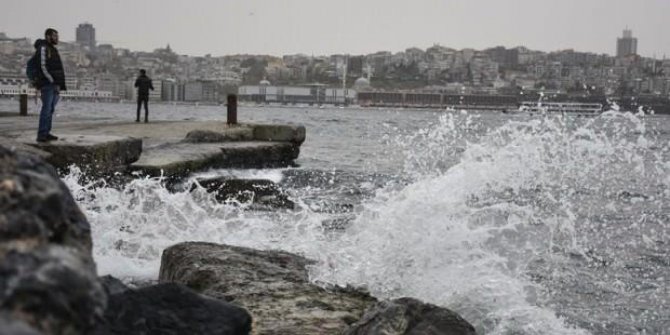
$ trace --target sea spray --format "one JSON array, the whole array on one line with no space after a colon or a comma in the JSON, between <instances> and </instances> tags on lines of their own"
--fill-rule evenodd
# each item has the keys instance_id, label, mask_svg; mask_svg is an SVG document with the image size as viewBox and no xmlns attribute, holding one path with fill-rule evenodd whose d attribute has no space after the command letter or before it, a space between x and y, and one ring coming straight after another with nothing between
<instances>
[{"instance_id":1,"label":"sea spray","mask_svg":"<svg viewBox=\"0 0 670 335\"><path fill-rule=\"evenodd\" d=\"M317 261L310 274L316 282L361 285L380 297L412 296L455 309L486 334L582 334L585 328L596 333L626 332L648 324L657 331L663 317L663 278L667 276L667 266L648 267L649 263L667 256L664 245L669 240L666 217L670 180L667 143L659 140L643 118L627 113L609 112L595 118L557 117L549 116L536 119L514 116L501 126L489 124L477 113L441 115L430 127L403 135L390 134L380 140L388 151L405 151L404 169L382 181L359 172L282 170L255 171L250 175L280 181L299 206L296 211L256 212L245 210L248 204L221 204L203 190L169 192L158 178L138 178L119 190L96 182L82 185L75 169L65 179L92 223L95 255L101 274L110 273L120 277L156 278L163 248L182 241L205 241L268 249L281 249L302 254ZM352 202L352 217L341 232L323 224L334 215L319 207L327 201ZM628 308L624 302L638 301L642 296L652 312ZM249 177L244 172L212 171L205 176L228 174ZM645 278L637 280L631 266L643 266ZM608 311L598 306L613 304L620 307Z\"/></svg>"},{"instance_id":2,"label":"sea spray","mask_svg":"<svg viewBox=\"0 0 670 335\"><path fill-rule=\"evenodd\" d=\"M295 211L249 211L250 203L219 203L213 195L199 187L191 191L189 187L177 192L168 190L162 178L139 177L121 188L107 187L102 180L81 184L81 170L73 167L64 180L71 190L91 223L94 246L94 253L100 275L109 274L125 279L151 280L156 279L160 265L161 252L167 247L183 241L202 241L243 246L261 249L280 249L294 252L313 253L317 251L318 245L312 244L313 248L303 248L311 241L319 241L325 237L322 222L330 215L311 210L307 204L298 198L299 208ZM200 177L219 175L240 178L280 179L281 170L230 170L216 172L212 171L203 173Z\"/></svg>"},{"instance_id":3,"label":"sea spray","mask_svg":"<svg viewBox=\"0 0 670 335\"><path fill-rule=\"evenodd\" d=\"M466 132L472 129L470 121L445 114L434 127L417 132L414 138L399 138L399 145L407 150L406 172L416 180L401 191L382 192L370 202L345 235L334 243L333 251L313 273L316 280L367 286L375 295L384 297L411 296L454 308L486 334L577 334L586 332L575 328L588 320L572 320L568 324L557 315L575 313L568 307L559 311L551 310L562 292L552 280L563 280L574 270L564 267L575 257L585 260L579 266L596 266L616 245L615 235L608 248L607 237L599 236L606 243L593 245L595 224L589 221L602 205L623 189L633 193L668 176L668 169L657 154L649 154L649 146L654 140L645 137L645 123L631 114L606 114L601 117L583 120L570 117L548 117L523 121L512 121L477 138L469 138ZM465 148L456 161L453 156L454 148Z\"/></svg>"}]
</instances>

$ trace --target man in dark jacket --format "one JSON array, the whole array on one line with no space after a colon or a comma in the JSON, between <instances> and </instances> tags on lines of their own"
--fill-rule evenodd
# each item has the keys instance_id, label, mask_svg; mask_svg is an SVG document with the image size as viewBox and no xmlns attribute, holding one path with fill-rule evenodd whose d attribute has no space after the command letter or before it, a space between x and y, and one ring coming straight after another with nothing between
<instances>
[{"instance_id":1,"label":"man in dark jacket","mask_svg":"<svg viewBox=\"0 0 670 335\"><path fill-rule=\"evenodd\" d=\"M146 75L146 71L144 69L140 69L140 74L136 80L135 85L134 85L137 89L138 100L137 101L137 115L136 122L140 122L140 111L142 103L144 104L145 115L144 122L148 122L148 110L149 90L154 90L151 79Z\"/></svg>"},{"instance_id":2,"label":"man in dark jacket","mask_svg":"<svg viewBox=\"0 0 670 335\"><path fill-rule=\"evenodd\" d=\"M55 107L59 100L60 91L66 91L64 68L58 51L55 46L59 43L59 38L58 33L55 29L49 28L45 32L45 40L40 39L35 42L35 48L39 55L40 70L36 84L36 88L40 90L42 105L40 113L39 124L37 138L37 142L45 142L58 139L59 138L51 134L52 124L52 117L55 111Z\"/></svg>"}]
</instances>

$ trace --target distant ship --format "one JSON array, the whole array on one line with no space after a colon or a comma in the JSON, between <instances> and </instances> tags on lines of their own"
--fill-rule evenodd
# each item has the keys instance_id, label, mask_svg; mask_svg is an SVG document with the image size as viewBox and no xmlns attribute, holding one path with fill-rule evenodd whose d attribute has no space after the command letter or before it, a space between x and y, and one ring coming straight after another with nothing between
<instances>
[{"instance_id":1,"label":"distant ship","mask_svg":"<svg viewBox=\"0 0 670 335\"><path fill-rule=\"evenodd\" d=\"M603 105L600 103L589 103L567 102L539 102L525 101L520 103L519 107L519 111L534 112L568 113L597 114L603 112Z\"/></svg>"}]
</instances>

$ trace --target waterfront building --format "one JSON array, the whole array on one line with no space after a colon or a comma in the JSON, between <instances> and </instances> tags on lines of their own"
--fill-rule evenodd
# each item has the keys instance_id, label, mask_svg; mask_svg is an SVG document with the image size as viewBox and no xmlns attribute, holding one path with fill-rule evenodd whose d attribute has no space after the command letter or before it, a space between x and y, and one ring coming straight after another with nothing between
<instances>
[{"instance_id":1,"label":"waterfront building","mask_svg":"<svg viewBox=\"0 0 670 335\"><path fill-rule=\"evenodd\" d=\"M248 85L240 86L238 90L238 96L240 101L260 103L297 104L332 104L336 105L352 103L357 95L355 89L339 88L327 88L321 84L314 84L303 86L272 86L268 80L262 80L259 85Z\"/></svg>"},{"instance_id":2,"label":"waterfront building","mask_svg":"<svg viewBox=\"0 0 670 335\"><path fill-rule=\"evenodd\" d=\"M184 101L184 93L185 85L178 82L174 79L166 79L161 81L161 100L166 101Z\"/></svg>"}]
</instances>

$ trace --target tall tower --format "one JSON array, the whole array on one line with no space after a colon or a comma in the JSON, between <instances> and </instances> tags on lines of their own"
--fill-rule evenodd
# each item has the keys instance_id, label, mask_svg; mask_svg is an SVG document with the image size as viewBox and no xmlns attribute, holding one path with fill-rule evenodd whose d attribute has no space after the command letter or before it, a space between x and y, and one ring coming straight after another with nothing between
<instances>
[{"instance_id":1,"label":"tall tower","mask_svg":"<svg viewBox=\"0 0 670 335\"><path fill-rule=\"evenodd\" d=\"M637 38L634 38L632 34L632 30L626 28L623 32L623 37L617 39L617 52L616 57L624 57L633 54L637 54Z\"/></svg>"},{"instance_id":2,"label":"tall tower","mask_svg":"<svg viewBox=\"0 0 670 335\"><path fill-rule=\"evenodd\" d=\"M96 48L95 29L92 24L88 23L81 23L76 29L76 42L91 49Z\"/></svg>"}]
</instances>

